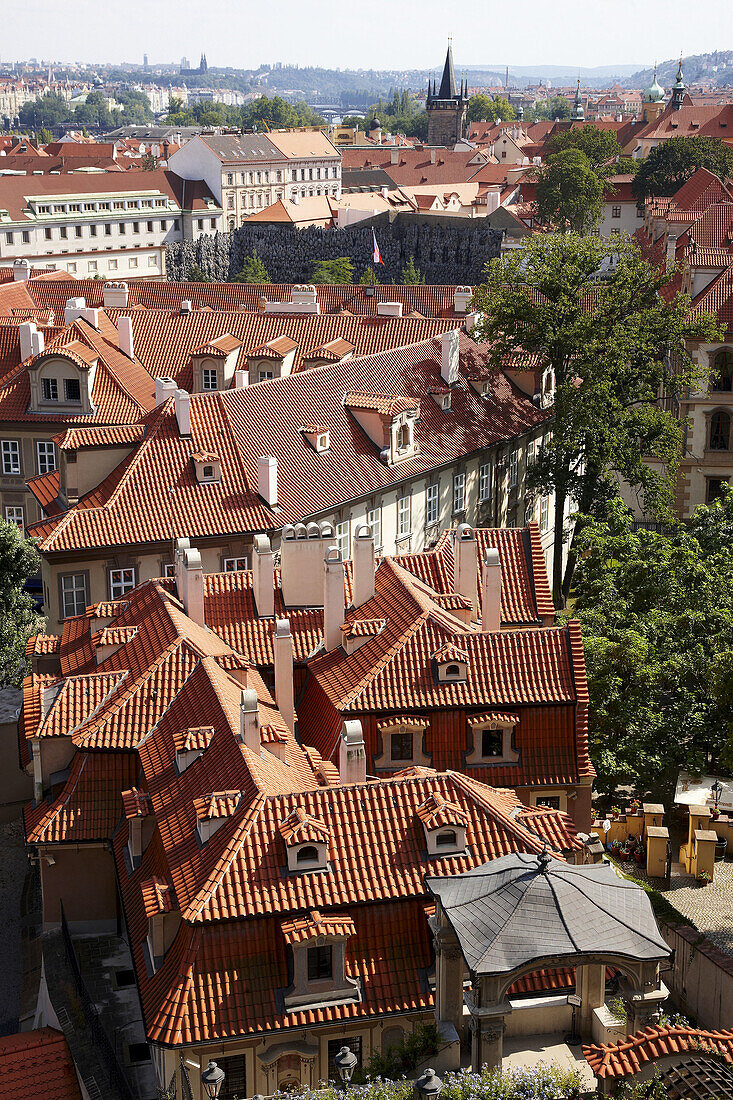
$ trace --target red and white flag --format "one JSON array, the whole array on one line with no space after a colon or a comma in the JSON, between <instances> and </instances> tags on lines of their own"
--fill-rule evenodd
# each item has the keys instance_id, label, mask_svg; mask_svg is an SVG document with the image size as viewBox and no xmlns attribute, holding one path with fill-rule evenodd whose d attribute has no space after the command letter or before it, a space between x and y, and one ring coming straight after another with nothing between
<instances>
[{"instance_id":1,"label":"red and white flag","mask_svg":"<svg viewBox=\"0 0 733 1100\"><path fill-rule=\"evenodd\" d=\"M374 229L372 230L373 236L373 262L376 264L383 264L383 262L377 241Z\"/></svg>"}]
</instances>

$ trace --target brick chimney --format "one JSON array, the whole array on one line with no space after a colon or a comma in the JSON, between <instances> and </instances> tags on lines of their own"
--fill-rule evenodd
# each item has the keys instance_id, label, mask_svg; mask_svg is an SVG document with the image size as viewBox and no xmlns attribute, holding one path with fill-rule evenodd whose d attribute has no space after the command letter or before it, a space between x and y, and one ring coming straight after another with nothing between
<instances>
[{"instance_id":1,"label":"brick chimney","mask_svg":"<svg viewBox=\"0 0 733 1100\"><path fill-rule=\"evenodd\" d=\"M366 523L357 527L353 540L353 605L355 609L361 606L375 595L375 555L374 538L370 527Z\"/></svg>"},{"instance_id":2,"label":"brick chimney","mask_svg":"<svg viewBox=\"0 0 733 1100\"><path fill-rule=\"evenodd\" d=\"M366 782L366 753L361 721L357 720L344 721L339 748L339 768L341 784L362 784Z\"/></svg>"},{"instance_id":3,"label":"brick chimney","mask_svg":"<svg viewBox=\"0 0 733 1100\"><path fill-rule=\"evenodd\" d=\"M494 632L501 630L501 596L502 584L501 569L498 550L490 547L485 553L482 576L482 632Z\"/></svg>"},{"instance_id":4,"label":"brick chimney","mask_svg":"<svg viewBox=\"0 0 733 1100\"><path fill-rule=\"evenodd\" d=\"M472 616L473 620L478 620L478 581L477 577L478 567L477 544L474 530L467 524L460 524L454 534L454 587L456 592L472 602Z\"/></svg>"},{"instance_id":5,"label":"brick chimney","mask_svg":"<svg viewBox=\"0 0 733 1100\"><path fill-rule=\"evenodd\" d=\"M293 643L289 619L276 619L273 639L274 655L275 693L277 706L284 721L293 734L295 726L293 664L294 666Z\"/></svg>"},{"instance_id":6,"label":"brick chimney","mask_svg":"<svg viewBox=\"0 0 733 1100\"><path fill-rule=\"evenodd\" d=\"M457 330L451 330L441 334L441 376L447 385L452 385L458 381L459 355L459 334Z\"/></svg>"},{"instance_id":7,"label":"brick chimney","mask_svg":"<svg viewBox=\"0 0 733 1100\"><path fill-rule=\"evenodd\" d=\"M250 688L242 690L240 704L240 741L259 756L261 751L260 718L258 700L256 691Z\"/></svg>"},{"instance_id":8,"label":"brick chimney","mask_svg":"<svg viewBox=\"0 0 733 1100\"><path fill-rule=\"evenodd\" d=\"M344 579L344 566L338 546L330 546L326 552L324 560L323 591L323 632L325 651L332 651L341 645L341 629L345 616Z\"/></svg>"},{"instance_id":9,"label":"brick chimney","mask_svg":"<svg viewBox=\"0 0 733 1100\"><path fill-rule=\"evenodd\" d=\"M254 597L258 618L272 617L274 613L274 558L269 538L263 534L256 534L254 538L253 583Z\"/></svg>"}]
</instances>

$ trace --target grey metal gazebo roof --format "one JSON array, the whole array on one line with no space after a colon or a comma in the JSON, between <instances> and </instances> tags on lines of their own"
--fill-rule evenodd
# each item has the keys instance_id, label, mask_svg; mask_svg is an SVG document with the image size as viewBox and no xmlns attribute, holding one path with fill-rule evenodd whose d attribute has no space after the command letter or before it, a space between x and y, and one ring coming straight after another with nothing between
<instances>
[{"instance_id":1,"label":"grey metal gazebo roof","mask_svg":"<svg viewBox=\"0 0 733 1100\"><path fill-rule=\"evenodd\" d=\"M574 866L545 855L515 854L505 856L454 877L425 877L426 888L439 899L444 912L457 937L467 965L477 975L508 973L538 960L556 956L613 955L636 961L661 960L669 956L669 949L659 932L648 897L641 887L619 876L608 863Z\"/></svg>"}]
</instances>

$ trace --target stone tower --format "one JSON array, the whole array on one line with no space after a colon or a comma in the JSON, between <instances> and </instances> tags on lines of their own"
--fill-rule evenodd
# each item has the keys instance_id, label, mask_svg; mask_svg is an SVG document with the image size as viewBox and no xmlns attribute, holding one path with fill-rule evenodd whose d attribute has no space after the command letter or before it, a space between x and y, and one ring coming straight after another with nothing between
<instances>
[{"instance_id":1,"label":"stone tower","mask_svg":"<svg viewBox=\"0 0 733 1100\"><path fill-rule=\"evenodd\" d=\"M467 83L462 82L459 88L456 83L451 43L449 43L441 83L437 91L433 80L432 89L429 81L426 108L428 115L428 146L452 146L462 138L468 102Z\"/></svg>"}]
</instances>

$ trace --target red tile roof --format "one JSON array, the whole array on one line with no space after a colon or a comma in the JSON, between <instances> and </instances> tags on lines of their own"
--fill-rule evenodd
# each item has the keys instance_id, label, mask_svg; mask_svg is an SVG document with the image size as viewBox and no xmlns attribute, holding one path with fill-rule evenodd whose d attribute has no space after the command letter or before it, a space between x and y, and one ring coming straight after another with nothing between
<instances>
[{"instance_id":1,"label":"red tile roof","mask_svg":"<svg viewBox=\"0 0 733 1100\"><path fill-rule=\"evenodd\" d=\"M60 794L49 804L44 801L32 809L26 808L24 813L27 843L81 842L110 839L123 811L122 791L129 789L140 768L136 756L131 753L110 754L77 752L73 758L69 776Z\"/></svg>"},{"instance_id":2,"label":"red tile roof","mask_svg":"<svg viewBox=\"0 0 733 1100\"><path fill-rule=\"evenodd\" d=\"M297 917L291 920L281 922L281 929L286 943L292 945L323 936L347 937L353 935L355 931L354 921L346 915L334 914L322 915L318 910L314 910L304 917Z\"/></svg>"},{"instance_id":3,"label":"red tile roof","mask_svg":"<svg viewBox=\"0 0 733 1100\"><path fill-rule=\"evenodd\" d=\"M81 1100L82 1095L70 1050L62 1032L50 1027L5 1036L0 1040L0 1092L5 1100Z\"/></svg>"},{"instance_id":4,"label":"red tile roof","mask_svg":"<svg viewBox=\"0 0 733 1100\"><path fill-rule=\"evenodd\" d=\"M685 1054L696 1056L712 1053L723 1058L729 1064L733 1063L733 1030L712 1031L688 1027L671 1027L651 1026L615 1043L600 1046L589 1045L583 1046L583 1053L596 1076L603 1080L607 1078L618 1079L637 1073L646 1065L666 1056Z\"/></svg>"}]
</instances>

